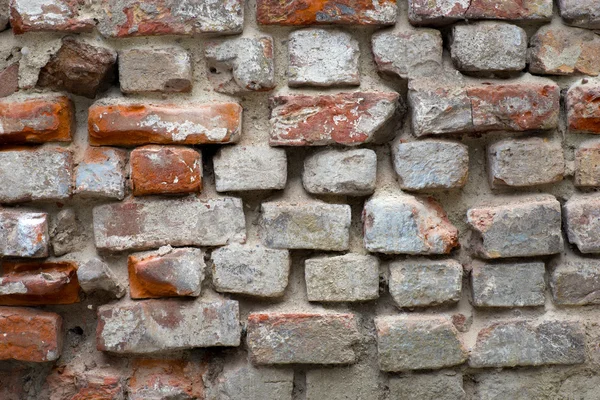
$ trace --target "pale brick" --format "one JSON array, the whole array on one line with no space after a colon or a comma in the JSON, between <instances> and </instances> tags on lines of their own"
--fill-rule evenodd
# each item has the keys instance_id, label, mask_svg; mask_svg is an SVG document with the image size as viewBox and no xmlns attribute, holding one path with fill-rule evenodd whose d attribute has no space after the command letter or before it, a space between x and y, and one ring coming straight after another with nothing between
<instances>
[{"instance_id":1,"label":"pale brick","mask_svg":"<svg viewBox=\"0 0 600 400\"><path fill-rule=\"evenodd\" d=\"M563 257L553 260L551 264L549 283L552 292L554 303L561 305L575 306L600 304L600 260L580 257L571 254L569 257Z\"/></svg>"},{"instance_id":2,"label":"pale brick","mask_svg":"<svg viewBox=\"0 0 600 400\"><path fill-rule=\"evenodd\" d=\"M322 369L314 369L306 372L306 400L379 400L382 391L379 387L379 372L376 367L369 365L357 364L350 366Z\"/></svg>"},{"instance_id":3,"label":"pale brick","mask_svg":"<svg viewBox=\"0 0 600 400\"><path fill-rule=\"evenodd\" d=\"M75 169L75 194L88 198L102 198L122 200L125 196L125 187L126 175L125 170L127 153L119 149L105 147L95 148L90 147L86 149L84 156Z\"/></svg>"},{"instance_id":4,"label":"pale brick","mask_svg":"<svg viewBox=\"0 0 600 400\"><path fill-rule=\"evenodd\" d=\"M288 278L291 262L289 252L285 250L270 249L259 245L249 245L232 244L215 250L211 253L213 285L218 292L242 294L259 297L279 297L283 295L288 283Z\"/></svg>"},{"instance_id":5,"label":"pale brick","mask_svg":"<svg viewBox=\"0 0 600 400\"><path fill-rule=\"evenodd\" d=\"M147 250L169 244L175 246L217 246L235 242L244 242L246 238L245 221L241 199L225 197L203 201L196 198L180 200L130 200L126 202L96 206L93 211L95 244L98 249L115 251L130 250Z\"/></svg>"},{"instance_id":6,"label":"pale brick","mask_svg":"<svg viewBox=\"0 0 600 400\"><path fill-rule=\"evenodd\" d=\"M319 314L297 313L255 313L248 316L247 341L251 360L256 364L348 364L356 362L356 355L353 349L359 338L356 317L352 314Z\"/></svg>"},{"instance_id":7,"label":"pale brick","mask_svg":"<svg viewBox=\"0 0 600 400\"><path fill-rule=\"evenodd\" d=\"M540 196L529 198L522 198L517 201L504 202L504 205L472 208L467 213L467 222L473 230L472 248L479 256L489 259L512 257L522 257L548 255L558 253L563 249L563 243L561 231L561 213L560 204L553 196Z\"/></svg>"},{"instance_id":8,"label":"pale brick","mask_svg":"<svg viewBox=\"0 0 600 400\"><path fill-rule=\"evenodd\" d=\"M174 47L146 48L135 48L119 51L119 84L123 93L173 92L189 92L192 88L192 73L191 60L187 51L180 47Z\"/></svg>"},{"instance_id":9,"label":"pale brick","mask_svg":"<svg viewBox=\"0 0 600 400\"><path fill-rule=\"evenodd\" d=\"M522 307L543 306L545 302L545 264L540 262L521 263L485 264L476 262L472 265L471 282L474 307Z\"/></svg>"},{"instance_id":10,"label":"pale brick","mask_svg":"<svg viewBox=\"0 0 600 400\"><path fill-rule=\"evenodd\" d=\"M446 214L438 203L429 198L419 198L399 192L378 192L365 203L363 214L364 245L368 251L390 254L449 254L458 244L458 231L449 221Z\"/></svg>"},{"instance_id":11,"label":"pale brick","mask_svg":"<svg viewBox=\"0 0 600 400\"><path fill-rule=\"evenodd\" d=\"M323 203L310 201L298 203L284 202L266 202L261 205L261 237L263 244L268 247L286 249L314 249L340 251L347 250L349 246L349 230L351 222L351 210L349 205Z\"/></svg>"},{"instance_id":12,"label":"pale brick","mask_svg":"<svg viewBox=\"0 0 600 400\"><path fill-rule=\"evenodd\" d=\"M595 194L579 195L575 194L564 204L564 218L568 239L571 244L576 245L579 251L583 253L600 253L600 220L597 215L600 215L600 195Z\"/></svg>"},{"instance_id":13,"label":"pale brick","mask_svg":"<svg viewBox=\"0 0 600 400\"><path fill-rule=\"evenodd\" d=\"M390 398L394 399L411 400L464 400L467 398L463 386L463 376L454 372L445 372L433 374L407 375L390 378L389 385Z\"/></svg>"},{"instance_id":14,"label":"pale brick","mask_svg":"<svg viewBox=\"0 0 600 400\"><path fill-rule=\"evenodd\" d=\"M600 95L600 83L594 82L583 83L587 80L584 80L580 83L576 83L569 88L565 98L565 105L567 116L568 129L572 133L581 133L600 134L600 104L596 101Z\"/></svg>"},{"instance_id":15,"label":"pale brick","mask_svg":"<svg viewBox=\"0 0 600 400\"><path fill-rule=\"evenodd\" d=\"M576 186L589 187L600 186L600 140L590 140L581 144L575 151L575 168L574 181Z\"/></svg>"},{"instance_id":16,"label":"pale brick","mask_svg":"<svg viewBox=\"0 0 600 400\"><path fill-rule=\"evenodd\" d=\"M228 300L207 302L187 302L179 300L148 300L125 305L105 305L98 308L98 325L96 334L97 350L120 354L144 354L214 346L239 346L241 332L239 318L239 306L237 301Z\"/></svg>"},{"instance_id":17,"label":"pale brick","mask_svg":"<svg viewBox=\"0 0 600 400\"><path fill-rule=\"evenodd\" d=\"M42 148L40 149L6 150L0 151L0 203L14 203L38 200L64 200L70 197L72 190L72 180L73 158L71 151L60 148Z\"/></svg>"},{"instance_id":18,"label":"pale brick","mask_svg":"<svg viewBox=\"0 0 600 400\"><path fill-rule=\"evenodd\" d=\"M285 150L259 145L238 145L227 147L222 147L213 158L213 163L217 192L260 190L276 190L285 188L287 180L287 159Z\"/></svg>"},{"instance_id":19,"label":"pale brick","mask_svg":"<svg viewBox=\"0 0 600 400\"><path fill-rule=\"evenodd\" d=\"M302 180L304 187L309 193L318 194L327 194L357 196L366 195L373 193L376 185L377 155L373 150L368 149L336 150L331 149L318 152L309 156L305 159Z\"/></svg>"},{"instance_id":20,"label":"pale brick","mask_svg":"<svg viewBox=\"0 0 600 400\"><path fill-rule=\"evenodd\" d=\"M476 345L471 354L469 365L474 368L497 367L533 366L560 364L579 364L585 362L585 337L583 329L578 322L559 321L555 320L539 322L535 322L524 320L514 320L491 324L479 332Z\"/></svg>"},{"instance_id":21,"label":"pale brick","mask_svg":"<svg viewBox=\"0 0 600 400\"><path fill-rule=\"evenodd\" d=\"M308 301L339 302L349 302L373 300L379 298L379 262L376 257L353 254L347 254L342 256L314 258L305 260L305 275L307 290Z\"/></svg>"},{"instance_id":22,"label":"pale brick","mask_svg":"<svg viewBox=\"0 0 600 400\"><path fill-rule=\"evenodd\" d=\"M77 250L83 243L83 227L74 209L70 208L67 208L60 211L52 218L49 230L53 249L55 256L61 256Z\"/></svg>"},{"instance_id":23,"label":"pale brick","mask_svg":"<svg viewBox=\"0 0 600 400\"><path fill-rule=\"evenodd\" d=\"M19 257L31 257L40 258L48 256L48 246L49 242L48 225L48 218L46 213L21 211L5 209L0 209L0 256Z\"/></svg>"},{"instance_id":24,"label":"pale brick","mask_svg":"<svg viewBox=\"0 0 600 400\"><path fill-rule=\"evenodd\" d=\"M74 33L79 32L91 32L97 23L89 15L91 2L76 2L65 0L11 0L10 4L11 6L10 23L15 34L21 34L27 32L70 32Z\"/></svg>"},{"instance_id":25,"label":"pale brick","mask_svg":"<svg viewBox=\"0 0 600 400\"><path fill-rule=\"evenodd\" d=\"M488 172L491 185L496 188L508 186L513 187L523 187L554 183L562 180L565 170L565 162L561 143L557 141L550 141L537 137L524 139L508 139L499 141L489 146L487 151L488 163Z\"/></svg>"},{"instance_id":26,"label":"pale brick","mask_svg":"<svg viewBox=\"0 0 600 400\"><path fill-rule=\"evenodd\" d=\"M296 30L290 34L288 44L289 57L288 70L288 85L292 87L303 86L316 86L325 87L351 85L360 85L360 76L358 66L358 61L360 53L358 42L348 33L340 31L317 29Z\"/></svg>"},{"instance_id":27,"label":"pale brick","mask_svg":"<svg viewBox=\"0 0 600 400\"><path fill-rule=\"evenodd\" d=\"M405 142L399 141L392 145L394 169L398 177L399 184L402 189L416 191L441 190L463 187L467 183L469 164L468 146L455 142L432 140L422 140L424 141Z\"/></svg>"},{"instance_id":28,"label":"pale brick","mask_svg":"<svg viewBox=\"0 0 600 400\"><path fill-rule=\"evenodd\" d=\"M205 389L202 382L206 375L206 369L203 363L181 359L151 359L137 358L132 360L133 375L128 381L127 400L159 400L176 399L181 400L204 399ZM121 400L119 397L113 400Z\"/></svg>"},{"instance_id":29,"label":"pale brick","mask_svg":"<svg viewBox=\"0 0 600 400\"><path fill-rule=\"evenodd\" d=\"M560 14L564 21L571 25L589 29L600 29L600 4L595 0L559 0L558 3L560 11Z\"/></svg>"},{"instance_id":30,"label":"pale brick","mask_svg":"<svg viewBox=\"0 0 600 400\"><path fill-rule=\"evenodd\" d=\"M125 288L119 281L116 275L105 262L97 258L93 258L81 264L77 270L77 275L79 283L83 291L88 294L99 293L103 293L108 294L113 297L120 298L124 296L125 292Z\"/></svg>"},{"instance_id":31,"label":"pale brick","mask_svg":"<svg viewBox=\"0 0 600 400\"><path fill-rule=\"evenodd\" d=\"M264 367L255 367L250 364L238 365L226 364L225 369L219 377L216 384L216 392L215 396L217 399L278 400L292 400L292 393L294 386L294 374L293 370L279 369Z\"/></svg>"},{"instance_id":32,"label":"pale brick","mask_svg":"<svg viewBox=\"0 0 600 400\"><path fill-rule=\"evenodd\" d=\"M379 362L381 370L391 372L427 369L437 369L462 364L467 360L468 354L458 337L458 332L449 320L445 317L397 316L375 317L377 336Z\"/></svg>"},{"instance_id":33,"label":"pale brick","mask_svg":"<svg viewBox=\"0 0 600 400\"><path fill-rule=\"evenodd\" d=\"M446 260L432 261L424 259L400 261L390 263L389 289L391 295L397 306L409 308L434 306L444 304L456 303L461 299L463 268L461 264L453 260Z\"/></svg>"}]
</instances>

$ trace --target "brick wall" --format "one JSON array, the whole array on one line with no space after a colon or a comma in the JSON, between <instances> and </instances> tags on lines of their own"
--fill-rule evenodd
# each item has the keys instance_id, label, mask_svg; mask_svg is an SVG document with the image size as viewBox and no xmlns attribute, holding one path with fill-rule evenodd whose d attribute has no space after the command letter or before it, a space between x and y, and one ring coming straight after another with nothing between
<instances>
[{"instance_id":1,"label":"brick wall","mask_svg":"<svg viewBox=\"0 0 600 400\"><path fill-rule=\"evenodd\" d=\"M600 108L600 2L591 0L411 0L0 0L0 399L99 400L385 400L600 399L600 194Z\"/></svg>"}]
</instances>

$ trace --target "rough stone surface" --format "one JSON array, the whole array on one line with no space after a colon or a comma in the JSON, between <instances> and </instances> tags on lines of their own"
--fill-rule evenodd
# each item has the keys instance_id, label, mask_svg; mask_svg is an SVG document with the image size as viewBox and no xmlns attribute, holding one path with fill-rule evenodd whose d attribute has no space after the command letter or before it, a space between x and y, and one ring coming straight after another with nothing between
<instances>
[{"instance_id":1,"label":"rough stone surface","mask_svg":"<svg viewBox=\"0 0 600 400\"><path fill-rule=\"evenodd\" d=\"M451 373L443 373L399 376L390 378L389 385L389 392L391 397L406 400L464 400L467 398L463 386L463 376L459 374L450 372Z\"/></svg>"},{"instance_id":2,"label":"rough stone surface","mask_svg":"<svg viewBox=\"0 0 600 400\"><path fill-rule=\"evenodd\" d=\"M86 149L83 158L75 168L75 186L74 191L76 195L87 198L113 199L122 200L125 196L125 187L126 175L125 170L127 153L120 149L104 147L95 148L91 147Z\"/></svg>"},{"instance_id":3,"label":"rough stone surface","mask_svg":"<svg viewBox=\"0 0 600 400\"><path fill-rule=\"evenodd\" d=\"M40 71L37 85L59 91L63 90L74 94L91 98L95 98L98 92L108 88L114 79L116 70L117 52L109 48L92 45L71 37L67 37L62 40L62 46L58 51Z\"/></svg>"},{"instance_id":4,"label":"rough stone surface","mask_svg":"<svg viewBox=\"0 0 600 400\"><path fill-rule=\"evenodd\" d=\"M561 143L557 141L549 141L539 137L523 139L507 139L496 142L488 147L488 173L492 187L523 187L553 183L562 180L565 172L565 162Z\"/></svg>"},{"instance_id":5,"label":"rough stone surface","mask_svg":"<svg viewBox=\"0 0 600 400\"><path fill-rule=\"evenodd\" d=\"M94 28L96 24L93 18L86 15L86 9L92 3L88 2L83 8L84 2L77 2L66 0L11 0L10 17L10 23L14 33L19 34L30 32L70 32L74 33L85 32L91 32Z\"/></svg>"},{"instance_id":6,"label":"rough stone surface","mask_svg":"<svg viewBox=\"0 0 600 400\"><path fill-rule=\"evenodd\" d=\"M257 245L249 245L232 244L215 250L211 253L213 283L217 292L234 293L266 298L282 296L288 284L288 278L291 262L289 251L272 249Z\"/></svg>"},{"instance_id":7,"label":"rough stone surface","mask_svg":"<svg viewBox=\"0 0 600 400\"><path fill-rule=\"evenodd\" d=\"M150 104L124 103L117 101L102 101L94 104L89 110L88 124L90 144L99 145L134 146L148 144L188 144L229 143L236 142L241 134L241 121L242 107L236 103L223 103L195 104L181 106Z\"/></svg>"},{"instance_id":8,"label":"rough stone surface","mask_svg":"<svg viewBox=\"0 0 600 400\"><path fill-rule=\"evenodd\" d=\"M306 400L320 400L324 399L333 400L379 400L380 390L378 383L378 369L370 365L357 364L352 366L321 369L314 369L306 372Z\"/></svg>"},{"instance_id":9,"label":"rough stone surface","mask_svg":"<svg viewBox=\"0 0 600 400\"><path fill-rule=\"evenodd\" d=\"M224 197L204 201L193 198L182 200L130 200L126 202L96 206L93 211L95 244L98 249L115 251L130 250L146 250L166 245L179 246L216 246L234 242L244 242L246 238L245 221L241 199ZM130 221L137 221L133 225Z\"/></svg>"},{"instance_id":10,"label":"rough stone surface","mask_svg":"<svg viewBox=\"0 0 600 400\"><path fill-rule=\"evenodd\" d=\"M124 388L123 379L118 372L111 368L94 369L83 372L78 370L75 365L64 365L54 368L46 378L42 391L41 396L53 400L66 400L91 399L96 400L105 399L124 400Z\"/></svg>"},{"instance_id":11,"label":"rough stone surface","mask_svg":"<svg viewBox=\"0 0 600 400\"><path fill-rule=\"evenodd\" d=\"M270 145L298 146L309 145L313 146L334 144L357 145L364 143L377 142L387 139L389 135L387 123L395 116L399 97L397 93L371 92L356 92L314 96L306 95L291 95L272 97L271 102L271 121Z\"/></svg>"},{"instance_id":12,"label":"rough stone surface","mask_svg":"<svg viewBox=\"0 0 600 400\"><path fill-rule=\"evenodd\" d=\"M80 237L83 233L82 225L73 208L67 208L58 212L54 218L52 218L49 232L51 237L54 254L56 256L61 256L77 250L81 245L81 239Z\"/></svg>"},{"instance_id":13,"label":"rough stone surface","mask_svg":"<svg viewBox=\"0 0 600 400\"><path fill-rule=\"evenodd\" d=\"M62 148L54 147L36 149L10 150L0 151L0 203L14 203L38 200L63 200L69 198L72 192L72 181L73 155L71 151Z\"/></svg>"},{"instance_id":14,"label":"rough stone surface","mask_svg":"<svg viewBox=\"0 0 600 400\"><path fill-rule=\"evenodd\" d=\"M204 398L204 386L202 382L205 368L200 363L188 362L181 360L135 359L133 362L133 374L128 384L128 400L166 399L179 399L183 400Z\"/></svg>"},{"instance_id":15,"label":"rough stone surface","mask_svg":"<svg viewBox=\"0 0 600 400\"><path fill-rule=\"evenodd\" d=\"M307 157L304 162L304 170L302 176L303 185L307 192L315 194L328 194L358 196L373 194L376 185L377 155L373 150L367 149L335 150L331 149L317 152Z\"/></svg>"},{"instance_id":16,"label":"rough stone surface","mask_svg":"<svg viewBox=\"0 0 600 400\"><path fill-rule=\"evenodd\" d=\"M558 3L561 15L564 21L571 25L591 29L600 29L600 5L594 0L559 0Z\"/></svg>"},{"instance_id":17,"label":"rough stone surface","mask_svg":"<svg viewBox=\"0 0 600 400\"><path fill-rule=\"evenodd\" d=\"M547 255L559 253L563 248L563 243L561 231L561 213L560 204L553 196L541 196L533 198L523 198L516 202L507 202L502 206L479 207L468 210L467 215L467 222L473 230L472 243L472 249L481 257L491 259L510 257L521 257Z\"/></svg>"},{"instance_id":18,"label":"rough stone surface","mask_svg":"<svg viewBox=\"0 0 600 400\"><path fill-rule=\"evenodd\" d=\"M380 370L390 372L427 369L437 369L462 364L467 360L468 354L458 337L458 332L447 318L442 317L398 316L375 317Z\"/></svg>"},{"instance_id":19,"label":"rough stone surface","mask_svg":"<svg viewBox=\"0 0 600 400\"><path fill-rule=\"evenodd\" d=\"M384 73L393 74L405 79L417 76L424 76L435 73L442 65L443 40L439 31L431 29L421 29L417 30L389 31L377 32L372 37L372 52L379 71Z\"/></svg>"},{"instance_id":20,"label":"rough stone surface","mask_svg":"<svg viewBox=\"0 0 600 400\"><path fill-rule=\"evenodd\" d=\"M269 91L275 87L274 50L274 45L272 37L268 36L246 37L208 43L205 48L205 55L209 72L208 78L212 83L215 90L222 93L233 94L256 91Z\"/></svg>"},{"instance_id":21,"label":"rough stone surface","mask_svg":"<svg viewBox=\"0 0 600 400\"><path fill-rule=\"evenodd\" d=\"M573 133L581 133L600 134L600 103L598 99L600 95L600 83L575 83L568 91L565 99L567 114L567 119L569 131Z\"/></svg>"},{"instance_id":22,"label":"rough stone surface","mask_svg":"<svg viewBox=\"0 0 600 400\"><path fill-rule=\"evenodd\" d=\"M318 24L337 25L392 25L396 22L397 14L397 7L396 0L383 0L379 1L367 0L320 0L307 3L302 0L292 0L282 3L277 0L257 0L257 20L259 24L270 25L314 25Z\"/></svg>"},{"instance_id":23,"label":"rough stone surface","mask_svg":"<svg viewBox=\"0 0 600 400\"><path fill-rule=\"evenodd\" d=\"M325 87L351 85L360 85L360 78L358 64L360 52L358 42L347 32L319 29L294 30L290 35L288 45L289 53L288 76L288 85L292 87L303 86L312 86Z\"/></svg>"},{"instance_id":24,"label":"rough stone surface","mask_svg":"<svg viewBox=\"0 0 600 400\"><path fill-rule=\"evenodd\" d=\"M376 257L353 254L347 254L342 256L314 258L305 260L305 275L307 290L307 297L309 301L335 302L349 302L373 300L379 298L379 262Z\"/></svg>"},{"instance_id":25,"label":"rough stone surface","mask_svg":"<svg viewBox=\"0 0 600 400\"><path fill-rule=\"evenodd\" d=\"M291 370L262 367L255 367L250 364L245 364L237 366L228 366L219 377L217 381L216 397L219 399L249 399L272 400L292 400L294 374Z\"/></svg>"},{"instance_id":26,"label":"rough stone surface","mask_svg":"<svg viewBox=\"0 0 600 400\"><path fill-rule=\"evenodd\" d=\"M406 308L436 306L436 305L456 303L461 299L462 290L463 266L455 260L446 260L432 261L424 259L415 259L404 261L397 261L389 264L390 275L388 285L391 296L398 307Z\"/></svg>"},{"instance_id":27,"label":"rough stone surface","mask_svg":"<svg viewBox=\"0 0 600 400\"><path fill-rule=\"evenodd\" d=\"M600 214L600 196L595 194L580 195L576 194L567 201L564 206L564 220L566 227L567 236L570 243L577 246L578 250L583 253L596 253L600 252L600 237L597 232L600 232L600 220L598 217Z\"/></svg>"},{"instance_id":28,"label":"rough stone surface","mask_svg":"<svg viewBox=\"0 0 600 400\"><path fill-rule=\"evenodd\" d=\"M121 354L144 354L212 346L240 346L239 307L238 302L229 300L191 303L179 300L147 300L125 305L105 305L98 308L97 350Z\"/></svg>"},{"instance_id":29,"label":"rough stone surface","mask_svg":"<svg viewBox=\"0 0 600 400\"><path fill-rule=\"evenodd\" d=\"M600 140L590 140L582 143L580 145L575 152L575 167L574 182L576 186L589 187L600 186Z\"/></svg>"},{"instance_id":30,"label":"rough stone surface","mask_svg":"<svg viewBox=\"0 0 600 400\"><path fill-rule=\"evenodd\" d=\"M9 24L10 13L9 0L4 0L0 1L0 31L4 31L5 30L9 27L8 22Z\"/></svg>"},{"instance_id":31,"label":"rough stone surface","mask_svg":"<svg viewBox=\"0 0 600 400\"><path fill-rule=\"evenodd\" d=\"M0 209L0 256L17 257L24 257L43 258L48 256L49 233L48 232L48 217L46 213L4 209Z\"/></svg>"},{"instance_id":32,"label":"rough stone surface","mask_svg":"<svg viewBox=\"0 0 600 400\"><path fill-rule=\"evenodd\" d=\"M253 313L248 316L247 344L252 362L259 365L270 364L350 364L356 362L356 355L353 346L357 342L359 337L356 318L353 314L276 313Z\"/></svg>"},{"instance_id":33,"label":"rough stone surface","mask_svg":"<svg viewBox=\"0 0 600 400\"><path fill-rule=\"evenodd\" d=\"M349 230L351 222L351 210L349 205L330 204L312 201L299 203L277 202L266 202L261 204L261 238L264 245L268 247L286 249L314 249L338 251L348 250L349 246Z\"/></svg>"},{"instance_id":34,"label":"rough stone surface","mask_svg":"<svg viewBox=\"0 0 600 400\"><path fill-rule=\"evenodd\" d=\"M451 56L455 66L458 70L468 72L482 72L519 71L525 69L526 65L527 45L527 34L523 29L515 25L499 22L484 21L466 25L455 25L452 30Z\"/></svg>"},{"instance_id":35,"label":"rough stone surface","mask_svg":"<svg viewBox=\"0 0 600 400\"><path fill-rule=\"evenodd\" d=\"M80 265L77 271L77 275L80 286L83 291L88 294L99 293L106 293L113 297L118 298L124 297L125 289L119 281L117 277L110 267L103 261L97 258L93 258Z\"/></svg>"},{"instance_id":36,"label":"rough stone surface","mask_svg":"<svg viewBox=\"0 0 600 400\"><path fill-rule=\"evenodd\" d=\"M192 88L192 69L190 56L186 50L180 47L172 46L171 47L149 48L133 48L119 51L119 82L122 93L144 93L159 92L163 93L176 92L189 92Z\"/></svg>"},{"instance_id":37,"label":"rough stone surface","mask_svg":"<svg viewBox=\"0 0 600 400\"><path fill-rule=\"evenodd\" d=\"M200 295L205 274L204 254L201 249L191 248L180 248L174 249L169 246L165 246L154 252L136 253L129 256L128 263L130 293L131 299L190 296L196 297Z\"/></svg>"},{"instance_id":38,"label":"rough stone surface","mask_svg":"<svg viewBox=\"0 0 600 400\"><path fill-rule=\"evenodd\" d=\"M431 198L419 198L399 192L381 192L374 195L365 204L362 216L365 248L369 251L390 254L449 254L458 244L458 231L450 222L441 206Z\"/></svg>"},{"instance_id":39,"label":"rough stone surface","mask_svg":"<svg viewBox=\"0 0 600 400\"><path fill-rule=\"evenodd\" d=\"M261 145L238 146L222 147L213 158L213 163L216 185L217 192L260 190L276 190L285 188L287 180L287 159L285 150Z\"/></svg>"},{"instance_id":40,"label":"rough stone surface","mask_svg":"<svg viewBox=\"0 0 600 400\"><path fill-rule=\"evenodd\" d=\"M412 191L422 191L441 190L464 187L467 182L469 163L468 146L455 142L432 140L421 140L423 141L406 142L398 141L392 145L394 169L398 177L398 183L402 189Z\"/></svg>"},{"instance_id":41,"label":"rough stone surface","mask_svg":"<svg viewBox=\"0 0 600 400\"><path fill-rule=\"evenodd\" d=\"M530 263L512 263L492 264L474 263L472 267L471 280L473 299L473 304L478 307L522 307L543 306L545 302L545 263L537 262Z\"/></svg>"},{"instance_id":42,"label":"rough stone surface","mask_svg":"<svg viewBox=\"0 0 600 400\"><path fill-rule=\"evenodd\" d=\"M568 306L600 304L600 261L595 259L585 258L572 255L567 258L558 258L551 263L549 282L553 297L554 303L561 305L570 305Z\"/></svg>"},{"instance_id":43,"label":"rough stone surface","mask_svg":"<svg viewBox=\"0 0 600 400\"><path fill-rule=\"evenodd\" d=\"M475 368L492 367L532 366L558 364L577 364L585 362L585 338L583 330L579 323L564 321L551 321L535 322L524 320L512 320L514 321L498 322L490 325L479 332L477 342L469 360L470 366Z\"/></svg>"}]
</instances>

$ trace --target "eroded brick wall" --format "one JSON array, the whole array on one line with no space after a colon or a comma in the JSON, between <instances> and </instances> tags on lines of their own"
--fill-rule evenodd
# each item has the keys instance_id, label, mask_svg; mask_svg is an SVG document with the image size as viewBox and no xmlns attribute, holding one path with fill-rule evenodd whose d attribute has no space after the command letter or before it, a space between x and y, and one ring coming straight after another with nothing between
<instances>
[{"instance_id":1,"label":"eroded brick wall","mask_svg":"<svg viewBox=\"0 0 600 400\"><path fill-rule=\"evenodd\" d=\"M51 0L0 0L0 213L0 399L261 400L383 400L600 399L600 197L595 193L600 181L600 99L600 2L593 0L427 0Z\"/></svg>"}]
</instances>

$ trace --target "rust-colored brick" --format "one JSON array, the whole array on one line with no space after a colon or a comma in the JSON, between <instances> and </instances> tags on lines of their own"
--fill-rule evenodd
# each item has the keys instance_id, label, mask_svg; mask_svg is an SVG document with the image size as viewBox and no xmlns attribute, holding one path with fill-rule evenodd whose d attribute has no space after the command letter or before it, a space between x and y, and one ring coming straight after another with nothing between
<instances>
[{"instance_id":1,"label":"rust-colored brick","mask_svg":"<svg viewBox=\"0 0 600 400\"><path fill-rule=\"evenodd\" d=\"M0 354L0 360L17 360L31 362L40 362L53 361L59 358L62 348L62 319L58 314L31 309L10 307L0 307Z\"/></svg>"},{"instance_id":2,"label":"rust-colored brick","mask_svg":"<svg viewBox=\"0 0 600 400\"><path fill-rule=\"evenodd\" d=\"M569 130L576 133L583 133L600 134L600 85L596 84L583 84L579 85L574 85L568 92L566 98L566 103L568 123Z\"/></svg>"},{"instance_id":3,"label":"rust-colored brick","mask_svg":"<svg viewBox=\"0 0 600 400\"><path fill-rule=\"evenodd\" d=\"M97 370L87 371L83 373L77 372L73 365L66 366L62 365L54 368L47 378L44 386L45 394L52 400L111 400L122 399L124 388L122 382L125 377L113 370Z\"/></svg>"},{"instance_id":4,"label":"rust-colored brick","mask_svg":"<svg viewBox=\"0 0 600 400\"><path fill-rule=\"evenodd\" d=\"M46 0L42 2L29 0L11 0L10 17L10 23L14 33L19 34L30 32L91 32L94 28L96 24L93 18L89 18L81 15L79 11L84 2L80 0Z\"/></svg>"},{"instance_id":5,"label":"rust-colored brick","mask_svg":"<svg viewBox=\"0 0 600 400\"><path fill-rule=\"evenodd\" d=\"M183 106L169 105L134 104L107 104L102 101L91 106L89 110L88 124L90 145L99 145L132 146L148 144L187 144L232 143L237 142L241 134L242 108L238 103L218 103Z\"/></svg>"},{"instance_id":6,"label":"rust-colored brick","mask_svg":"<svg viewBox=\"0 0 600 400\"><path fill-rule=\"evenodd\" d=\"M197 362L190 362L183 360L137 359L133 361L133 375L129 382L129 392L131 400L143 400L157 396L162 396L163 393L176 393L181 394L182 398L190 398L204 399L204 386L202 382L203 375L208 371L205 364Z\"/></svg>"},{"instance_id":7,"label":"rust-colored brick","mask_svg":"<svg viewBox=\"0 0 600 400\"><path fill-rule=\"evenodd\" d=\"M132 150L130 158L131 179L134 196L139 196L157 194L181 194L199 192L202 187L202 166L201 155L193 149L183 147L150 145Z\"/></svg>"}]
</instances>

